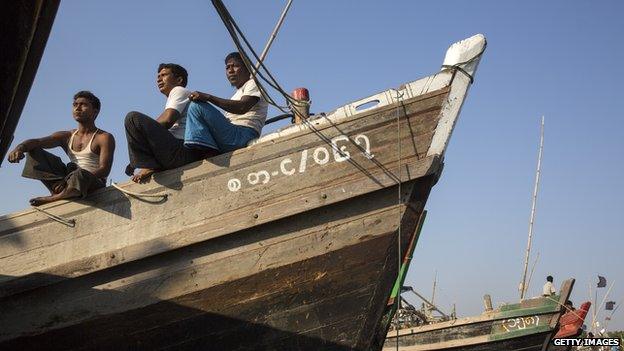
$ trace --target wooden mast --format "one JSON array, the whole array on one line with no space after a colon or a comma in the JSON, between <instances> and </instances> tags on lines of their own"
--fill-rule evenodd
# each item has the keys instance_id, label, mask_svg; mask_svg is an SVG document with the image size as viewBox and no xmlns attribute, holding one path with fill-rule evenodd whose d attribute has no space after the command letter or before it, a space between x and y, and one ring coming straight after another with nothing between
<instances>
[{"instance_id":1,"label":"wooden mast","mask_svg":"<svg viewBox=\"0 0 624 351\"><path fill-rule=\"evenodd\" d=\"M541 122L540 139L540 143L536 175L534 189L532 199L532 205L530 218L529 225L528 238L527 249L526 249L524 265L522 281L520 285L520 299L523 299L528 288L526 282L528 266L530 256L531 242L532 244L533 226L534 222L536 205L538 189L539 189L539 183L541 172L541 161L543 149L544 131L544 116L542 116Z\"/></svg>"}]
</instances>

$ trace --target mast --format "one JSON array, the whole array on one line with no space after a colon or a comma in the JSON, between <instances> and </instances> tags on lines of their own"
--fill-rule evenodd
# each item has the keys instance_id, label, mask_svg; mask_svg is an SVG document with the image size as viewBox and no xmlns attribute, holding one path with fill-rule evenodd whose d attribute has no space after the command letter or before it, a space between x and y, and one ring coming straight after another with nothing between
<instances>
[{"instance_id":1,"label":"mast","mask_svg":"<svg viewBox=\"0 0 624 351\"><path fill-rule=\"evenodd\" d=\"M525 257L524 264L522 281L520 285L520 299L523 299L528 288L526 285L527 272L528 268L532 239L536 205L538 189L539 189L539 183L541 172L541 161L543 149L544 133L544 116L542 116L541 122L540 139L540 143L534 189L532 199L532 205L529 226L527 247Z\"/></svg>"},{"instance_id":2,"label":"mast","mask_svg":"<svg viewBox=\"0 0 624 351\"><path fill-rule=\"evenodd\" d=\"M432 307L435 302L435 295L437 279L437 269L435 272L433 286L431 300L431 305ZM428 311L430 314L432 310L432 308L429 308Z\"/></svg>"},{"instance_id":3,"label":"mast","mask_svg":"<svg viewBox=\"0 0 624 351\"><path fill-rule=\"evenodd\" d=\"M271 46L273 42L276 37L279 30L289 10L293 0L288 0L287 4L281 14L275 27L264 48L262 52L258 61L255 66L255 70L257 71L262 63L266 57Z\"/></svg>"}]
</instances>

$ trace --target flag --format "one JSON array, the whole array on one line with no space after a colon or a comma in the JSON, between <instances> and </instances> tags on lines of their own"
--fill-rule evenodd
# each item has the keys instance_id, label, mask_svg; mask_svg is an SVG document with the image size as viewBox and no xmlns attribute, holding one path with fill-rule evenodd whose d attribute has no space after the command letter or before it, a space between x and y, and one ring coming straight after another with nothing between
<instances>
[{"instance_id":1,"label":"flag","mask_svg":"<svg viewBox=\"0 0 624 351\"><path fill-rule=\"evenodd\" d=\"M616 303L614 302L616 301L609 301L607 302L606 302L605 306L605 310L614 310L614 307Z\"/></svg>"},{"instance_id":2,"label":"flag","mask_svg":"<svg viewBox=\"0 0 624 351\"><path fill-rule=\"evenodd\" d=\"M602 276L598 276L599 282L597 283L597 287L599 288L606 287L607 283L606 278Z\"/></svg>"}]
</instances>

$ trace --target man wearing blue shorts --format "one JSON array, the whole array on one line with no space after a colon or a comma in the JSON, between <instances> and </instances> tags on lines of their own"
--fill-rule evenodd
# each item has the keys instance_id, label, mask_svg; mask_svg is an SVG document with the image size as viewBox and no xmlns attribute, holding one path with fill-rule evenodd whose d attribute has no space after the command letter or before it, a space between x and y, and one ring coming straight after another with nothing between
<instances>
[{"instance_id":1,"label":"man wearing blue shorts","mask_svg":"<svg viewBox=\"0 0 624 351\"><path fill-rule=\"evenodd\" d=\"M190 93L189 98L191 102L188 108L184 141L185 147L203 150L209 152L224 153L245 147L252 140L259 136L267 115L268 104L262 96L238 52L233 52L225 57L225 69L227 78L233 87L237 89L231 99L223 99L210 94L197 91ZM221 113L215 106L225 111L225 115Z\"/></svg>"}]
</instances>

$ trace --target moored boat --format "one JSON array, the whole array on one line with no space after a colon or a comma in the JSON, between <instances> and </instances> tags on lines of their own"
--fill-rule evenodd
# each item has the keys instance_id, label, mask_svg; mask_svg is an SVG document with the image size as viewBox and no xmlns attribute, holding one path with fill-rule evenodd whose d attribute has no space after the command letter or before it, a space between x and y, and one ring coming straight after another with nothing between
<instances>
[{"instance_id":1,"label":"moored boat","mask_svg":"<svg viewBox=\"0 0 624 351\"><path fill-rule=\"evenodd\" d=\"M467 317L426 325L422 325L413 327L403 326L399 329L391 330L387 335L383 350L419 351L428 350L476 350L480 351L521 350L547 350L550 345L550 341L557 329L559 319L562 313L562 306L568 298L574 283L574 279L570 279L563 282L559 294L551 297L541 297L523 300L519 303L503 305L497 309L487 310L480 316Z\"/></svg>"},{"instance_id":2,"label":"moored boat","mask_svg":"<svg viewBox=\"0 0 624 351\"><path fill-rule=\"evenodd\" d=\"M0 349L195 349L246 350L250 349L369 350L378 336L379 324L398 273L398 257L413 243L429 192L441 174L444 154L485 45L485 37L478 35L450 46L440 73L368 97L265 136L244 149L157 174L150 184L129 184L105 188L80 201L60 201L0 218Z\"/></svg>"}]
</instances>

